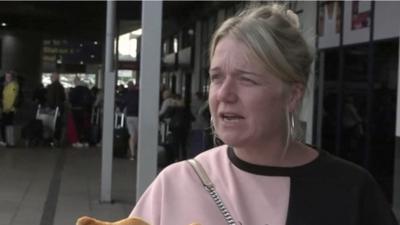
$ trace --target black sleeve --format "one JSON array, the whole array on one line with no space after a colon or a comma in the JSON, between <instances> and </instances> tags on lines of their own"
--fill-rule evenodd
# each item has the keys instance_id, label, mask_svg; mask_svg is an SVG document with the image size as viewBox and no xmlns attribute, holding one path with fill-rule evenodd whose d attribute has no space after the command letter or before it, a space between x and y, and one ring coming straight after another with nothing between
<instances>
[{"instance_id":1,"label":"black sleeve","mask_svg":"<svg viewBox=\"0 0 400 225\"><path fill-rule=\"evenodd\" d=\"M387 200L379 186L370 175L366 179L363 191L361 206L362 211L361 214L361 225L399 225L389 204Z\"/></svg>"},{"instance_id":2,"label":"black sleeve","mask_svg":"<svg viewBox=\"0 0 400 225\"><path fill-rule=\"evenodd\" d=\"M64 87L61 86L61 94L60 92L61 98L61 102L65 102L66 98L66 95Z\"/></svg>"}]
</instances>

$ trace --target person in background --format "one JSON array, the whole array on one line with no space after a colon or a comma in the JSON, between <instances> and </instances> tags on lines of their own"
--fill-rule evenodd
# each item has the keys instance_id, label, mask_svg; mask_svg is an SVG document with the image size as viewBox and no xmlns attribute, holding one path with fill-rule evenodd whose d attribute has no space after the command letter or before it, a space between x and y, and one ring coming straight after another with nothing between
<instances>
[{"instance_id":1,"label":"person in background","mask_svg":"<svg viewBox=\"0 0 400 225\"><path fill-rule=\"evenodd\" d=\"M282 225L398 225L389 205L376 182L367 171L360 167L302 142L298 134L298 111L305 91L313 56L302 34L298 17L293 11L278 3L269 3L262 5L249 7L236 16L230 18L223 22L213 35L210 50L210 77L209 100L212 123L216 135L224 144L204 152L195 157L195 161L182 161L169 166L161 172L140 198L129 217L141 217L150 224L165 225L188 224L195 222L202 224L233 224L254 225L259 224Z\"/></svg>"},{"instance_id":2,"label":"person in background","mask_svg":"<svg viewBox=\"0 0 400 225\"><path fill-rule=\"evenodd\" d=\"M170 113L169 110L170 109L176 105L176 102L174 98L173 97L172 93L169 89L165 89L162 94L162 102L161 107L159 113L159 117L162 119L171 117L168 114Z\"/></svg>"},{"instance_id":3,"label":"person in background","mask_svg":"<svg viewBox=\"0 0 400 225\"><path fill-rule=\"evenodd\" d=\"M46 89L43 85L42 83L39 83L37 87L34 91L33 94L32 99L36 106L38 106L39 105L44 107L46 104Z\"/></svg>"},{"instance_id":4,"label":"person in background","mask_svg":"<svg viewBox=\"0 0 400 225\"><path fill-rule=\"evenodd\" d=\"M218 143L215 143L214 137L211 125L211 118L208 100L206 100L200 108L198 113L204 123L204 127L202 133L203 138L202 141L205 149L209 149Z\"/></svg>"},{"instance_id":5,"label":"person in background","mask_svg":"<svg viewBox=\"0 0 400 225\"><path fill-rule=\"evenodd\" d=\"M56 123L53 137L53 145L54 145L58 146L60 143L62 130L64 122L63 120L64 116L64 106L66 98L65 90L63 86L59 81L60 77L59 73L55 72L51 74L51 84L49 84L46 88L46 99L47 107L51 110L55 110L58 106L59 112L59 114L56 120Z\"/></svg>"},{"instance_id":6,"label":"person in background","mask_svg":"<svg viewBox=\"0 0 400 225\"><path fill-rule=\"evenodd\" d=\"M16 110L16 106L15 106L19 91L19 86L16 80L17 73L13 71L7 71L5 74L3 87L2 94L2 130L4 143L1 143L1 145L5 145L9 147L15 147L14 121Z\"/></svg>"},{"instance_id":7,"label":"person in background","mask_svg":"<svg viewBox=\"0 0 400 225\"><path fill-rule=\"evenodd\" d=\"M192 114L195 118L191 125L191 133L190 137L191 143L190 149L191 151L191 155L196 155L201 152L205 150L203 131L209 126L207 120L206 122L200 112L201 107L205 104L205 99L202 94L201 92L196 92L194 96L193 97L191 104L191 110Z\"/></svg>"},{"instance_id":8,"label":"person in background","mask_svg":"<svg viewBox=\"0 0 400 225\"><path fill-rule=\"evenodd\" d=\"M91 93L88 87L81 81L79 77L74 78L75 87L70 89L69 94L69 101L71 106L71 110L76 129L78 136L78 141L72 144L73 147L79 148L84 147L88 147L90 121L89 120L90 116L91 104L92 100Z\"/></svg>"},{"instance_id":9,"label":"person in background","mask_svg":"<svg viewBox=\"0 0 400 225\"><path fill-rule=\"evenodd\" d=\"M138 118L139 96L139 87L134 85L132 81L129 81L127 90L125 93L124 98L126 117L126 124L129 134L129 150L130 150L129 154L129 158L130 160L134 160L136 156L137 149L138 127Z\"/></svg>"},{"instance_id":10,"label":"person in background","mask_svg":"<svg viewBox=\"0 0 400 225\"><path fill-rule=\"evenodd\" d=\"M124 85L123 84L119 84L121 85L116 86L115 101L115 107L117 112L123 112L124 106L124 96L126 92L126 89Z\"/></svg>"},{"instance_id":11,"label":"person in background","mask_svg":"<svg viewBox=\"0 0 400 225\"><path fill-rule=\"evenodd\" d=\"M176 95L175 99L175 105L170 107L167 111L170 111L170 115L169 128L172 134L172 145L174 149L174 153L173 158L176 160L182 160L187 158L187 142L189 131L190 131L191 123L194 119L189 107L185 107L184 100L181 95Z\"/></svg>"}]
</instances>

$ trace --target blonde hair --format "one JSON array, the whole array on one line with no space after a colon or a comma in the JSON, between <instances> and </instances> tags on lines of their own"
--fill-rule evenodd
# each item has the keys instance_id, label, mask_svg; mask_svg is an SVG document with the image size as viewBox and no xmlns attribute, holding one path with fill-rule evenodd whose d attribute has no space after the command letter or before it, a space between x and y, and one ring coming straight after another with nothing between
<instances>
[{"instance_id":1,"label":"blonde hair","mask_svg":"<svg viewBox=\"0 0 400 225\"><path fill-rule=\"evenodd\" d=\"M221 39L228 36L232 37L246 45L250 51L251 56L255 57L262 62L265 69L288 85L298 83L306 87L313 59L310 47L307 44L300 30L300 24L298 16L284 5L276 3L258 4L251 4L239 14L228 19L216 30L213 36L210 47L210 62L214 54L217 45ZM290 113L286 112L286 117L288 128L288 142L289 138L302 139L303 132L298 125L298 116L296 112Z\"/></svg>"},{"instance_id":2,"label":"blonde hair","mask_svg":"<svg viewBox=\"0 0 400 225\"><path fill-rule=\"evenodd\" d=\"M221 39L227 36L230 36L244 43L250 50L254 56L261 60L264 64L265 69L286 83L300 83L306 86L311 64L313 60L310 50L303 37L299 28L300 25L298 17L293 11L287 9L284 5L275 3L265 5L253 4L236 16L230 18L221 25L214 34L210 46L210 62L214 53L216 46Z\"/></svg>"}]
</instances>

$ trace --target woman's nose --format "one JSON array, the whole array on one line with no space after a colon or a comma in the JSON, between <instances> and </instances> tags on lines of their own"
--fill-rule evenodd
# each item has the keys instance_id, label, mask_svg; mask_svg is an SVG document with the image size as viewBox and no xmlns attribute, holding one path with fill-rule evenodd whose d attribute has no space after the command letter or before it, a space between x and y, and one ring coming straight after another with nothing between
<instances>
[{"instance_id":1,"label":"woman's nose","mask_svg":"<svg viewBox=\"0 0 400 225\"><path fill-rule=\"evenodd\" d=\"M218 99L221 101L231 103L236 101L237 100L237 96L236 92L235 83L233 79L231 78L226 78L223 82L218 91Z\"/></svg>"}]
</instances>

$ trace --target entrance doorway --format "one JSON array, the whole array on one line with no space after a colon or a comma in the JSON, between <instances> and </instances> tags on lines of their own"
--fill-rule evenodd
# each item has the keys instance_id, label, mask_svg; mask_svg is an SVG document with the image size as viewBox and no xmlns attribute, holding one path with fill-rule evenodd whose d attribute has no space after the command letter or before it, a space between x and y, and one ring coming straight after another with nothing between
<instances>
[{"instance_id":1,"label":"entrance doorway","mask_svg":"<svg viewBox=\"0 0 400 225\"><path fill-rule=\"evenodd\" d=\"M394 156L395 146L395 132L398 66L398 38L376 42L331 49L320 51L320 73L319 77L323 82L323 88L319 89L318 95L322 95L317 112L320 119L320 125L317 129L316 142L321 148L347 160L351 161L369 170L377 180L386 194L389 201L392 200Z\"/></svg>"}]
</instances>

